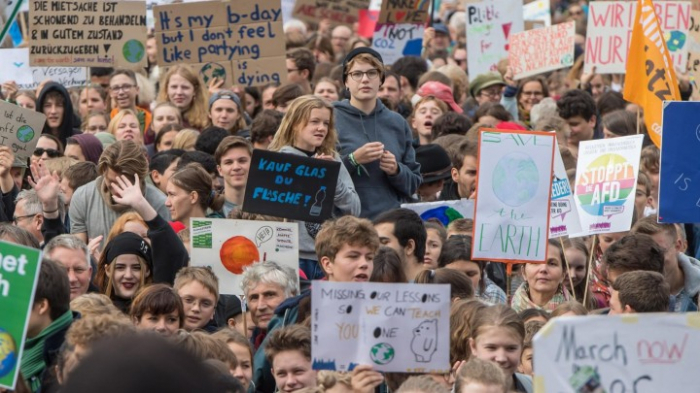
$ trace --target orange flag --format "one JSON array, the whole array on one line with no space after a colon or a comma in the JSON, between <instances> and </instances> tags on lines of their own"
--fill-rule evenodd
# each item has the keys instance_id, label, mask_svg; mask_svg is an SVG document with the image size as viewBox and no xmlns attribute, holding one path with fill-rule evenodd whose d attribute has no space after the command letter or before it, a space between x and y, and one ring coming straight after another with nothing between
<instances>
[{"instance_id":1,"label":"orange flag","mask_svg":"<svg viewBox=\"0 0 700 393\"><path fill-rule=\"evenodd\" d=\"M662 128L662 101L681 100L676 76L663 33L651 0L637 0L637 5L626 67L626 78L623 94L625 99L638 105L643 108L645 121L650 137L656 146L660 147Z\"/></svg>"}]
</instances>

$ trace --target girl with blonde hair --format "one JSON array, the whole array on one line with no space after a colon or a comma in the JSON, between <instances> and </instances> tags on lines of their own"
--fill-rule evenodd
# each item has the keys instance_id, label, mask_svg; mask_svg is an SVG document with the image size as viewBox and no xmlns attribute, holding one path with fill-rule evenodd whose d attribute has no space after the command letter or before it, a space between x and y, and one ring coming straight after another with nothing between
<instances>
[{"instance_id":1,"label":"girl with blonde hair","mask_svg":"<svg viewBox=\"0 0 700 393\"><path fill-rule=\"evenodd\" d=\"M207 109L208 109L208 94L202 81L196 73L188 65L177 65L170 68L161 80L160 86L161 86L157 101L162 102L168 101L179 109L182 115L184 127L191 127L200 131L207 127L209 121Z\"/></svg>"},{"instance_id":2,"label":"girl with blonde hair","mask_svg":"<svg viewBox=\"0 0 700 393\"><path fill-rule=\"evenodd\" d=\"M143 144L143 139L137 114L132 109L122 109L113 117L108 126L108 132L114 136L117 141L124 140L133 140L139 144Z\"/></svg>"}]
</instances>

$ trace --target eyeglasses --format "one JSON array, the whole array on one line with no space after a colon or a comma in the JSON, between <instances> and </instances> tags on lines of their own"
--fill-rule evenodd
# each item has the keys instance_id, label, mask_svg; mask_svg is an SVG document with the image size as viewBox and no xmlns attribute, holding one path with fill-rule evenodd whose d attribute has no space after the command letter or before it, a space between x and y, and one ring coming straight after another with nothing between
<instances>
[{"instance_id":1,"label":"eyeglasses","mask_svg":"<svg viewBox=\"0 0 700 393\"><path fill-rule=\"evenodd\" d=\"M30 215L14 216L13 217L12 221L15 226L20 220L35 216L35 214L28 214Z\"/></svg>"},{"instance_id":2,"label":"eyeglasses","mask_svg":"<svg viewBox=\"0 0 700 393\"><path fill-rule=\"evenodd\" d=\"M42 156L45 152L49 158L54 158L59 157L62 155L58 150L54 149L35 148L33 155L38 157Z\"/></svg>"},{"instance_id":3,"label":"eyeglasses","mask_svg":"<svg viewBox=\"0 0 700 393\"><path fill-rule=\"evenodd\" d=\"M106 131L107 129L107 127L105 126L99 125L101 126L91 126L87 127L87 130L90 131Z\"/></svg>"},{"instance_id":4,"label":"eyeglasses","mask_svg":"<svg viewBox=\"0 0 700 393\"><path fill-rule=\"evenodd\" d=\"M114 86L110 87L110 91L114 92L127 91L128 91L135 86L134 85L128 84L123 84L125 85L118 86Z\"/></svg>"},{"instance_id":5,"label":"eyeglasses","mask_svg":"<svg viewBox=\"0 0 700 393\"><path fill-rule=\"evenodd\" d=\"M367 71L356 71L348 73L348 74L353 80L357 81L361 81L365 75L367 76L369 80L373 80L377 78L380 74L379 70L375 69L371 69Z\"/></svg>"},{"instance_id":6,"label":"eyeglasses","mask_svg":"<svg viewBox=\"0 0 700 393\"><path fill-rule=\"evenodd\" d=\"M480 93L480 95L490 98L494 98L502 95L502 92L500 88L497 90L482 90Z\"/></svg>"}]
</instances>

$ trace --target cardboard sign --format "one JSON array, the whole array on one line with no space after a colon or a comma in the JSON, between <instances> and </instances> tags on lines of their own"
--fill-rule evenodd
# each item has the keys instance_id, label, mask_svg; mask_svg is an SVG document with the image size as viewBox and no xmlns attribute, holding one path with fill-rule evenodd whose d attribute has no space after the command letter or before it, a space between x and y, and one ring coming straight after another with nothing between
<instances>
[{"instance_id":1,"label":"cardboard sign","mask_svg":"<svg viewBox=\"0 0 700 393\"><path fill-rule=\"evenodd\" d=\"M523 9L523 16L525 21L537 22L541 22L545 26L551 26L551 19L550 0L535 0L524 4Z\"/></svg>"},{"instance_id":2,"label":"cardboard sign","mask_svg":"<svg viewBox=\"0 0 700 393\"><path fill-rule=\"evenodd\" d=\"M352 27L359 19L359 10L368 9L370 4L369 0L296 0L292 16L296 19L313 22L319 22L324 19L328 20L334 25L346 25Z\"/></svg>"},{"instance_id":3,"label":"cardboard sign","mask_svg":"<svg viewBox=\"0 0 700 393\"><path fill-rule=\"evenodd\" d=\"M656 313L606 316L561 317L552 319L534 338L534 392L692 392L698 376L693 371L700 360L700 353L694 349L700 347L700 313Z\"/></svg>"},{"instance_id":4,"label":"cardboard sign","mask_svg":"<svg viewBox=\"0 0 700 393\"><path fill-rule=\"evenodd\" d=\"M0 388L14 390L16 386L21 364L30 315L39 273L40 259L40 250L25 247L0 241L0 310L2 310L2 317L0 321Z\"/></svg>"},{"instance_id":5,"label":"cardboard sign","mask_svg":"<svg viewBox=\"0 0 700 393\"><path fill-rule=\"evenodd\" d=\"M42 113L32 110L23 108L17 105L9 103L5 101L0 101L0 145L4 146L11 147L16 157L22 160L29 158L33 153L46 121L46 116Z\"/></svg>"},{"instance_id":6,"label":"cardboard sign","mask_svg":"<svg viewBox=\"0 0 700 393\"><path fill-rule=\"evenodd\" d=\"M256 149L253 153L243 205L243 211L304 221L321 223L331 217L334 206L334 196L341 163L336 161L330 161L289 154L266 151Z\"/></svg>"},{"instance_id":7,"label":"cardboard sign","mask_svg":"<svg viewBox=\"0 0 700 393\"><path fill-rule=\"evenodd\" d=\"M23 6L24 0L0 0L0 11L2 14L2 19L0 22L3 25L0 29L0 43L2 43L7 35L9 31L12 24L15 20L19 11Z\"/></svg>"},{"instance_id":8,"label":"cardboard sign","mask_svg":"<svg viewBox=\"0 0 700 393\"><path fill-rule=\"evenodd\" d=\"M401 204L401 207L414 211L420 216L423 222L433 218L438 219L445 227L455 220L464 218L469 219L473 219L474 215L474 200L466 199L443 201L417 203Z\"/></svg>"},{"instance_id":9,"label":"cardboard sign","mask_svg":"<svg viewBox=\"0 0 700 393\"><path fill-rule=\"evenodd\" d=\"M479 132L479 172L475 207L472 258L476 260L486 260L508 262L544 262L546 258L549 224L553 163L556 142L554 133L544 132L510 132L486 129Z\"/></svg>"},{"instance_id":10,"label":"cardboard sign","mask_svg":"<svg viewBox=\"0 0 700 393\"><path fill-rule=\"evenodd\" d=\"M8 81L12 80L16 82L20 90L35 90L42 81L49 80L55 81L66 87L79 87L87 85L87 76L88 72L86 67L29 67L29 48L13 48L0 50L0 56L3 60L0 64L0 73L3 81Z\"/></svg>"},{"instance_id":11,"label":"cardboard sign","mask_svg":"<svg viewBox=\"0 0 700 393\"><path fill-rule=\"evenodd\" d=\"M312 294L312 360L314 370L352 371L356 365L372 365L376 371L411 373L444 373L450 371L449 356L450 342L449 335L450 285L439 284L340 283L314 280Z\"/></svg>"},{"instance_id":12,"label":"cardboard sign","mask_svg":"<svg viewBox=\"0 0 700 393\"><path fill-rule=\"evenodd\" d=\"M383 0L378 21L379 24L390 23L424 24L428 21L429 15L429 8L431 4L431 1L425 0Z\"/></svg>"},{"instance_id":13,"label":"cardboard sign","mask_svg":"<svg viewBox=\"0 0 700 393\"><path fill-rule=\"evenodd\" d=\"M406 56L421 56L422 44L425 27L423 24L377 24L372 43L372 48L376 50L382 57L386 65L391 65L400 58Z\"/></svg>"},{"instance_id":14,"label":"cardboard sign","mask_svg":"<svg viewBox=\"0 0 700 393\"><path fill-rule=\"evenodd\" d=\"M270 260L289 267L296 273L299 268L299 245L298 236L299 224L293 223L222 219L215 219L193 218L190 226L191 230L190 253L191 259L190 266L209 266L219 279L219 289L221 294L244 295L241 287L243 270L254 263Z\"/></svg>"},{"instance_id":15,"label":"cardboard sign","mask_svg":"<svg viewBox=\"0 0 700 393\"><path fill-rule=\"evenodd\" d=\"M574 195L570 186L567 174L559 148L556 148L554 158L554 174L552 183L551 198L549 232L549 238L556 238L566 236L570 234L581 232L581 225L579 220L578 213L574 199Z\"/></svg>"},{"instance_id":16,"label":"cardboard sign","mask_svg":"<svg viewBox=\"0 0 700 393\"><path fill-rule=\"evenodd\" d=\"M670 223L700 222L700 160L695 152L700 145L700 102L665 102L663 113L663 126L659 186L659 195L658 208L659 222Z\"/></svg>"},{"instance_id":17,"label":"cardboard sign","mask_svg":"<svg viewBox=\"0 0 700 393\"><path fill-rule=\"evenodd\" d=\"M622 232L630 229L634 208L637 178L638 174L643 135L634 135L630 136L600 140L585 141L580 143L576 174L575 199L583 232L575 235L579 236L593 234Z\"/></svg>"},{"instance_id":18,"label":"cardboard sign","mask_svg":"<svg viewBox=\"0 0 700 393\"><path fill-rule=\"evenodd\" d=\"M206 82L213 77L244 86L258 86L273 82L280 83L286 80L286 70L284 36L280 0L262 0L255 2L226 2L214 1L155 6L154 10L156 38L158 49L158 63L162 66L181 64L196 64L195 68Z\"/></svg>"},{"instance_id":19,"label":"cardboard sign","mask_svg":"<svg viewBox=\"0 0 700 393\"><path fill-rule=\"evenodd\" d=\"M132 1L72 0L57 1L43 0L31 0L29 16L30 62L31 66L83 66L106 67L146 67L147 61L145 44L146 30L146 2Z\"/></svg>"},{"instance_id":20,"label":"cardboard sign","mask_svg":"<svg viewBox=\"0 0 700 393\"><path fill-rule=\"evenodd\" d=\"M596 65L596 72L601 74L612 73L625 73L625 68L629 46L630 37L636 10L636 1L596 1L590 3L585 48L585 61L584 72L591 72L592 67ZM688 48L687 38L690 24L691 2L687 1L655 1L654 6L671 57L676 68L685 69L687 60Z\"/></svg>"},{"instance_id":21,"label":"cardboard sign","mask_svg":"<svg viewBox=\"0 0 700 393\"><path fill-rule=\"evenodd\" d=\"M477 76L484 73L497 71L497 65L500 60L508 57L509 46L508 41L510 35L523 31L524 27L522 7L522 0L489 0L466 5L467 21L466 29L468 57L468 66L470 82Z\"/></svg>"},{"instance_id":22,"label":"cardboard sign","mask_svg":"<svg viewBox=\"0 0 700 393\"><path fill-rule=\"evenodd\" d=\"M509 64L513 71L516 80L566 67L572 66L574 61L574 54L575 24L573 21L544 28L526 31L511 35L510 39Z\"/></svg>"}]
</instances>

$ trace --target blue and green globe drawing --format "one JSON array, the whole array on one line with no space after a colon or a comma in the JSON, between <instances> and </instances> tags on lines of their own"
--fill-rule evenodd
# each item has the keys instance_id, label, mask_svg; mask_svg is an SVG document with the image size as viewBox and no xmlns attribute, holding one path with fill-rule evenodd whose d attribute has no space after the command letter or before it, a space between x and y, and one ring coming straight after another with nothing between
<instances>
[{"instance_id":1,"label":"blue and green globe drawing","mask_svg":"<svg viewBox=\"0 0 700 393\"><path fill-rule=\"evenodd\" d=\"M217 63L207 63L200 69L200 74L206 86L212 79L217 78L220 80L226 80L226 69L221 65Z\"/></svg>"},{"instance_id":2,"label":"blue and green globe drawing","mask_svg":"<svg viewBox=\"0 0 700 393\"><path fill-rule=\"evenodd\" d=\"M507 155L500 159L493 173L492 181L492 185L495 196L502 202L507 205L513 207L519 207L531 200L535 195L538 189L539 175L537 167L531 157L526 154L518 152L514 152Z\"/></svg>"},{"instance_id":3,"label":"blue and green globe drawing","mask_svg":"<svg viewBox=\"0 0 700 393\"><path fill-rule=\"evenodd\" d=\"M375 364L382 365L386 364L392 361L395 355L395 350L390 344L386 343L380 343L373 346L370 351L370 358Z\"/></svg>"},{"instance_id":4,"label":"blue and green globe drawing","mask_svg":"<svg viewBox=\"0 0 700 393\"><path fill-rule=\"evenodd\" d=\"M0 378L1 378L9 374L15 367L17 363L18 354L16 345L11 335L4 329L0 328Z\"/></svg>"},{"instance_id":5,"label":"blue and green globe drawing","mask_svg":"<svg viewBox=\"0 0 700 393\"><path fill-rule=\"evenodd\" d=\"M142 42L133 38L125 43L122 49L124 58L131 63L137 63L141 61L145 55L145 48Z\"/></svg>"},{"instance_id":6,"label":"blue and green globe drawing","mask_svg":"<svg viewBox=\"0 0 700 393\"><path fill-rule=\"evenodd\" d=\"M21 125L23 126L20 126L16 134L18 139L23 143L27 143L31 141L34 137L35 136L35 132L30 126L26 125Z\"/></svg>"}]
</instances>

